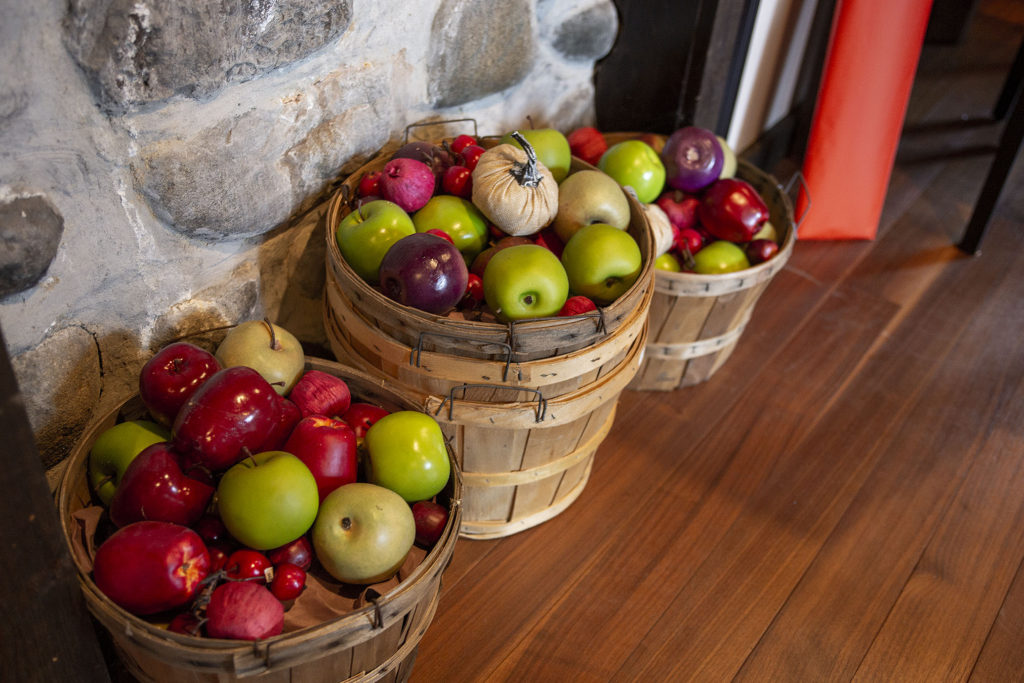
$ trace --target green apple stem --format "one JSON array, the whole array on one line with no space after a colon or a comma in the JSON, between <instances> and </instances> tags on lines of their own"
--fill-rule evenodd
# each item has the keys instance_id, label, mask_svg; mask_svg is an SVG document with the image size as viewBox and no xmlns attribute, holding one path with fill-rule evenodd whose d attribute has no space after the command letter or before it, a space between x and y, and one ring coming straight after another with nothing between
<instances>
[{"instance_id":1,"label":"green apple stem","mask_svg":"<svg viewBox=\"0 0 1024 683\"><path fill-rule=\"evenodd\" d=\"M247 459L251 462L254 467L258 465L255 460L254 456L248 448L249 447L242 447L243 456L243 460Z\"/></svg>"},{"instance_id":2,"label":"green apple stem","mask_svg":"<svg viewBox=\"0 0 1024 683\"><path fill-rule=\"evenodd\" d=\"M268 318L264 318L262 321L267 328L269 332L270 336L270 348L273 350L280 350L282 347L276 336L273 325Z\"/></svg>"},{"instance_id":3,"label":"green apple stem","mask_svg":"<svg viewBox=\"0 0 1024 683\"><path fill-rule=\"evenodd\" d=\"M535 151L523 135L518 131L513 131L511 135L522 147L528 157L526 163L515 162L509 172L521 186L532 187L538 186L543 179L537 167L537 157Z\"/></svg>"}]
</instances>

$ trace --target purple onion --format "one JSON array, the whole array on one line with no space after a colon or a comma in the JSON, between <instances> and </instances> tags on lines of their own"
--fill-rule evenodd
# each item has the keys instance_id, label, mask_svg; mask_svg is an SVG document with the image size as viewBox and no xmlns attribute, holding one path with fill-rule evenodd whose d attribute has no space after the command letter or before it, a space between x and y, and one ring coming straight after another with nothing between
<instances>
[{"instance_id":1,"label":"purple onion","mask_svg":"<svg viewBox=\"0 0 1024 683\"><path fill-rule=\"evenodd\" d=\"M394 243L388 250L382 260L379 271L380 287L385 295L399 303L435 314L443 314L453 309L465 294L468 281L468 270L464 258L454 244L439 236L423 232L405 236Z\"/></svg>"},{"instance_id":2,"label":"purple onion","mask_svg":"<svg viewBox=\"0 0 1024 683\"><path fill-rule=\"evenodd\" d=\"M677 130L670 135L661 153L662 160L666 170L666 184L670 187L688 192L696 192L706 187L719 178L724 166L724 153L720 143L712 131L694 126L687 126Z\"/></svg>"},{"instance_id":3,"label":"purple onion","mask_svg":"<svg viewBox=\"0 0 1024 683\"><path fill-rule=\"evenodd\" d=\"M407 212L411 213L423 207L435 192L435 177L430 167L423 162L408 158L397 158L387 162L384 167L380 182L380 191L381 197L398 205Z\"/></svg>"}]
</instances>

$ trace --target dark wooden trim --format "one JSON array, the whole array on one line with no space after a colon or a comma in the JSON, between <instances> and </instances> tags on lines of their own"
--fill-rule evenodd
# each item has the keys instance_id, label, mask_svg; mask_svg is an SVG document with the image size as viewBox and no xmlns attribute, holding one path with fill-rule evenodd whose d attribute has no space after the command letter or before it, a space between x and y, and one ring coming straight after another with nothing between
<instances>
[{"instance_id":1,"label":"dark wooden trim","mask_svg":"<svg viewBox=\"0 0 1024 683\"><path fill-rule=\"evenodd\" d=\"M6 444L0 476L0 516L5 521L0 526L0 573L3 578L5 616L0 622L0 659L3 663L5 681L72 681L85 683L110 680L93 622L87 611L77 578L77 572L64 540L57 509L49 488L7 350L4 343L0 368L0 429Z\"/></svg>"}]
</instances>

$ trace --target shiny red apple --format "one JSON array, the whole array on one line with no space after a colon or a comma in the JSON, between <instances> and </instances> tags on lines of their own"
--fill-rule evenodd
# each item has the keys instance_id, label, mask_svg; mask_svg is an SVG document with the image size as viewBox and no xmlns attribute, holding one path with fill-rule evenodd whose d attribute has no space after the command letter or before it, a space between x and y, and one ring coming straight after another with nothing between
<instances>
[{"instance_id":1,"label":"shiny red apple","mask_svg":"<svg viewBox=\"0 0 1024 683\"><path fill-rule=\"evenodd\" d=\"M411 507L416 527L415 539L416 543L426 548L431 548L440 538L443 533L449 517L449 512L448 508L434 501L427 500L414 502Z\"/></svg>"},{"instance_id":2,"label":"shiny red apple","mask_svg":"<svg viewBox=\"0 0 1024 683\"><path fill-rule=\"evenodd\" d=\"M275 450L280 450L294 427L303 416L299 407L287 397L279 397L278 401L279 407L279 417L267 438L255 452L259 452Z\"/></svg>"},{"instance_id":3,"label":"shiny red apple","mask_svg":"<svg viewBox=\"0 0 1024 683\"><path fill-rule=\"evenodd\" d=\"M243 548L230 553L223 567L228 578L234 580L251 580L264 581L268 570L273 566L269 558L263 553L252 549Z\"/></svg>"},{"instance_id":4,"label":"shiny red apple","mask_svg":"<svg viewBox=\"0 0 1024 683\"><path fill-rule=\"evenodd\" d=\"M256 370L245 366L235 366L220 370L212 376L192 395L179 412L172 429L174 447L184 456L186 465L195 464L204 466L214 473L225 470L243 457L246 450L256 452L268 438L279 418L279 398L274 389Z\"/></svg>"},{"instance_id":5,"label":"shiny red apple","mask_svg":"<svg viewBox=\"0 0 1024 683\"><path fill-rule=\"evenodd\" d=\"M122 527L133 522L148 520L164 521L189 526L199 521L206 510L215 490L214 486L204 481L194 478L183 472L181 456L172 448L170 442L159 442L146 448L137 455L128 466L110 502L109 511L111 521L117 526Z\"/></svg>"},{"instance_id":6,"label":"shiny red apple","mask_svg":"<svg viewBox=\"0 0 1024 683\"><path fill-rule=\"evenodd\" d=\"M767 261L779 253L779 246L774 240L762 238L760 239L754 239L745 245L745 251L749 261L753 266Z\"/></svg>"},{"instance_id":7,"label":"shiny red apple","mask_svg":"<svg viewBox=\"0 0 1024 683\"><path fill-rule=\"evenodd\" d=\"M195 531L175 523L156 521L139 521L120 528L99 545L94 558L93 579L98 589L116 604L135 615L148 615L180 607L190 602L200 589L201 583L208 575L210 563L209 555L204 543Z\"/></svg>"},{"instance_id":8,"label":"shiny red apple","mask_svg":"<svg viewBox=\"0 0 1024 683\"><path fill-rule=\"evenodd\" d=\"M305 417L297 424L282 450L297 456L308 467L316 481L320 502L332 491L342 485L356 481L358 463L356 434L350 425L343 420L321 415L310 415Z\"/></svg>"},{"instance_id":9,"label":"shiny red apple","mask_svg":"<svg viewBox=\"0 0 1024 683\"><path fill-rule=\"evenodd\" d=\"M381 418L389 414L390 411L380 406L371 403L363 402L355 402L350 407L348 411L342 416L342 420L346 422L353 430L357 438L357 441L361 443L368 429Z\"/></svg>"},{"instance_id":10,"label":"shiny red apple","mask_svg":"<svg viewBox=\"0 0 1024 683\"><path fill-rule=\"evenodd\" d=\"M562 308L556 315L564 317L579 315L591 311L597 310L597 306L594 301L583 295L575 295L568 298Z\"/></svg>"},{"instance_id":11,"label":"shiny red apple","mask_svg":"<svg viewBox=\"0 0 1024 683\"><path fill-rule=\"evenodd\" d=\"M715 238L742 244L750 241L769 218L769 209L757 191L749 182L736 178L723 178L715 181L704 190L698 210L698 216L701 226Z\"/></svg>"},{"instance_id":12,"label":"shiny red apple","mask_svg":"<svg viewBox=\"0 0 1024 683\"><path fill-rule=\"evenodd\" d=\"M293 564L307 571L312 567L313 557L313 549L312 544L308 537L304 535L295 540L284 545L266 552L267 557L275 566L284 562Z\"/></svg>"},{"instance_id":13,"label":"shiny red apple","mask_svg":"<svg viewBox=\"0 0 1024 683\"><path fill-rule=\"evenodd\" d=\"M304 589L306 581L306 571L302 568L289 562L282 562L274 566L274 572L270 587L271 593L281 601L292 600L298 597Z\"/></svg>"},{"instance_id":14,"label":"shiny red apple","mask_svg":"<svg viewBox=\"0 0 1024 683\"><path fill-rule=\"evenodd\" d=\"M140 398L154 420L168 427L172 425L177 414L183 405L205 380L222 368L212 353L196 345L185 342L176 342L164 346L145 363L139 374L139 392Z\"/></svg>"}]
</instances>

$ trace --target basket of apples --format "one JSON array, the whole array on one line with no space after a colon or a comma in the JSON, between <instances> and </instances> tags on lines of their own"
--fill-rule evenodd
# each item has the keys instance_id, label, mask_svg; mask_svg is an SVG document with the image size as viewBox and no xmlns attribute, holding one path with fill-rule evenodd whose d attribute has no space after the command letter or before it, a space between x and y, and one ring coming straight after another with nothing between
<instances>
[{"instance_id":1,"label":"basket of apples","mask_svg":"<svg viewBox=\"0 0 1024 683\"><path fill-rule=\"evenodd\" d=\"M775 178L736 156L725 140L706 129L688 125L667 136L648 133L603 133L592 127L581 127L569 133L573 152L605 171L623 185L633 187L647 215L655 241L654 297L644 360L629 389L638 390L670 390L707 381L730 356L751 317L754 307L775 274L786 265L797 237L790 196Z\"/></svg>"},{"instance_id":2,"label":"basket of apples","mask_svg":"<svg viewBox=\"0 0 1024 683\"><path fill-rule=\"evenodd\" d=\"M583 492L596 450L612 426L617 399L639 368L653 290L653 245L647 220L637 200L606 174L570 155L568 140L556 129L531 129L485 139L464 135L438 142L409 142L352 174L332 200L327 215L328 269L323 318L334 355L351 365L398 382L416 396L450 439L464 479L462 535L468 538L494 538L519 532L555 517Z\"/></svg>"},{"instance_id":3,"label":"basket of apples","mask_svg":"<svg viewBox=\"0 0 1024 683\"><path fill-rule=\"evenodd\" d=\"M305 355L296 337L266 320L245 322L230 328L212 350L186 340L166 344L140 369L138 393L87 427L72 453L57 492L59 512L89 610L108 633L122 663L139 680L228 681L263 675L289 681L406 680L438 602L441 575L451 557L461 521L461 476L438 425L407 396L359 370Z\"/></svg>"}]
</instances>

